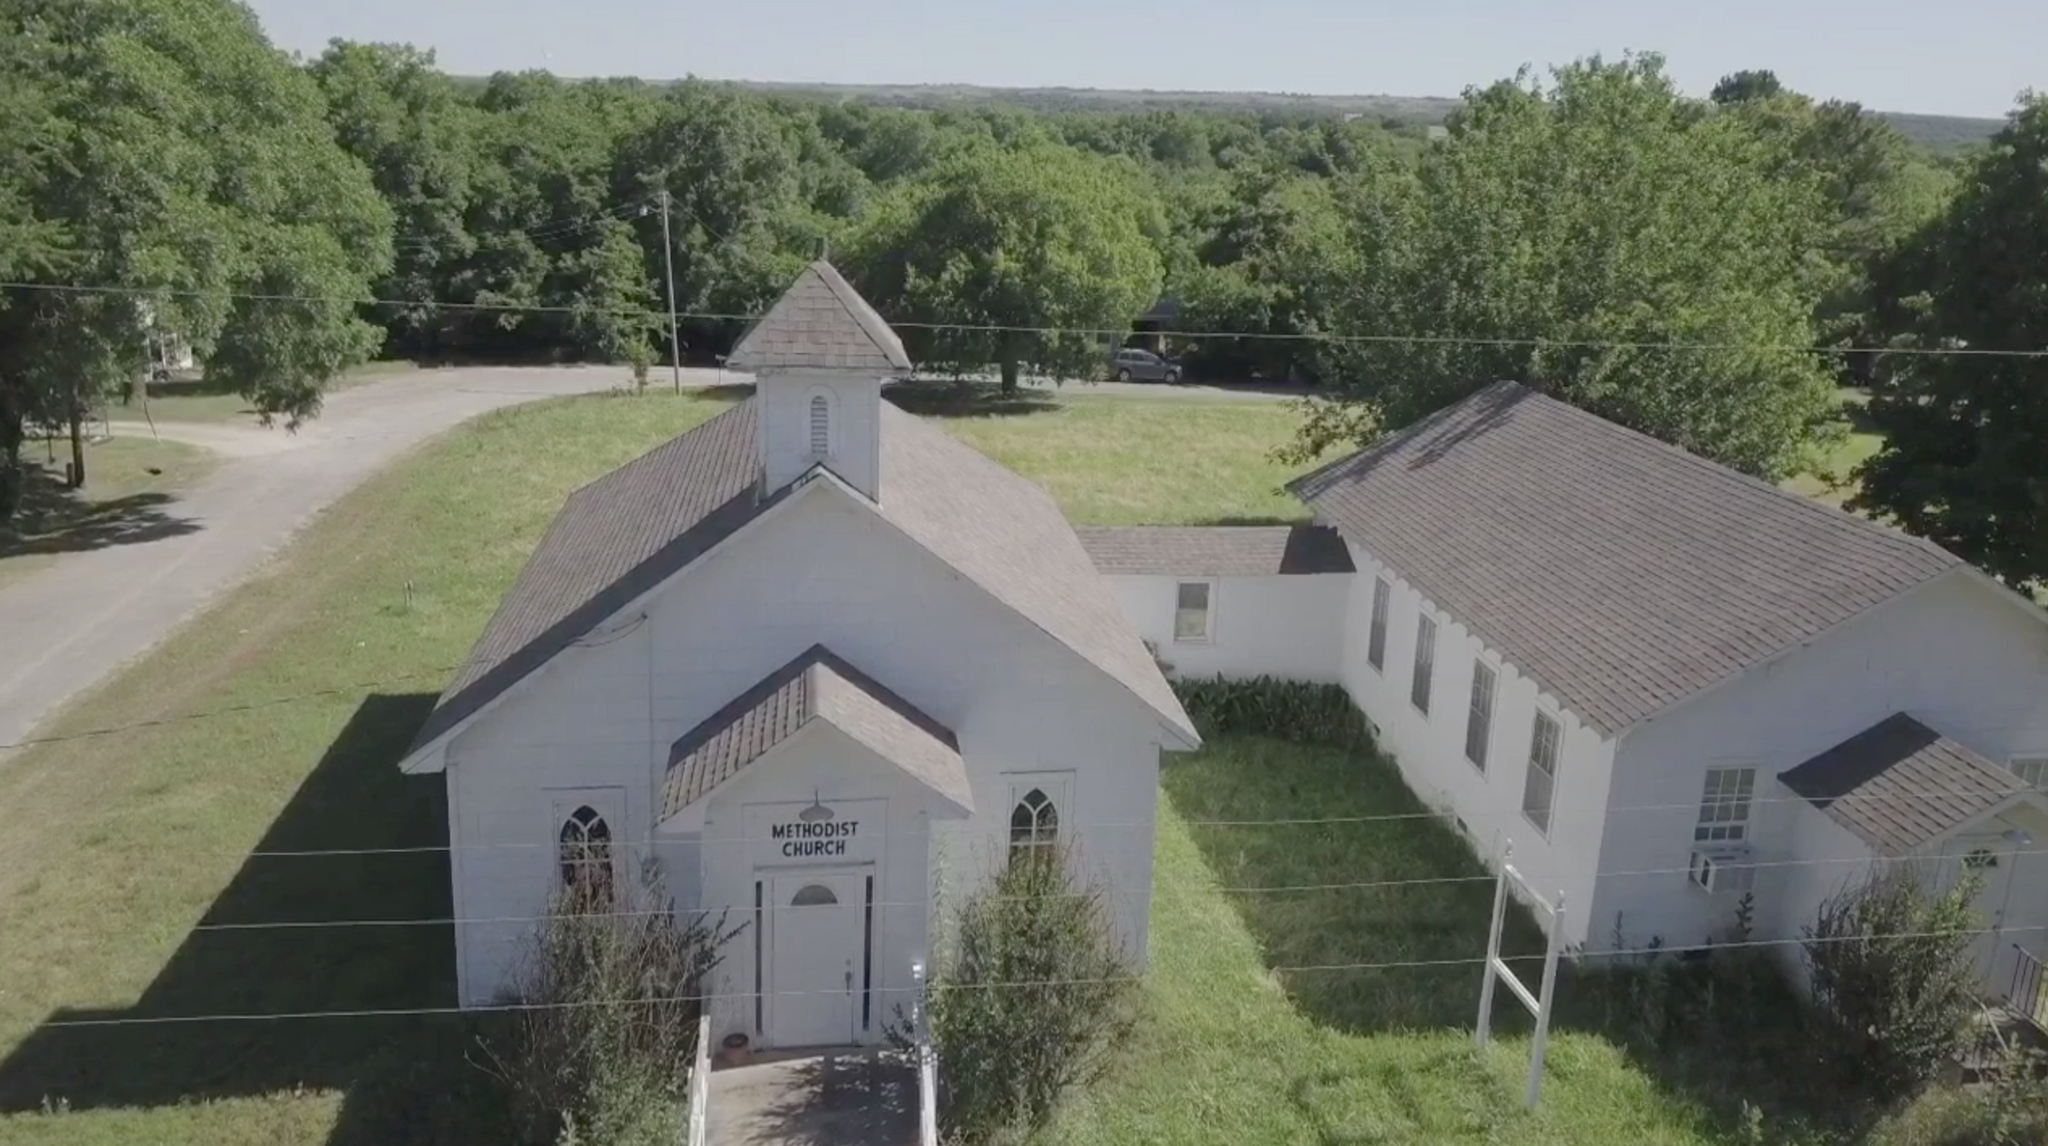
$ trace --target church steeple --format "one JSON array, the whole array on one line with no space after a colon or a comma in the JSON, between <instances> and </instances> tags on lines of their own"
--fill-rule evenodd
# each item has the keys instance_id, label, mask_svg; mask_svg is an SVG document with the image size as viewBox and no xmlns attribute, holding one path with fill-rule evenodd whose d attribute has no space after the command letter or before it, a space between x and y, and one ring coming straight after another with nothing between
<instances>
[{"instance_id":1,"label":"church steeple","mask_svg":"<svg viewBox=\"0 0 2048 1146\"><path fill-rule=\"evenodd\" d=\"M769 490L779 489L819 463L869 497L879 500L880 387L887 381L913 369L897 334L827 261L810 263L777 302L742 337L727 360L728 367L755 375L760 457Z\"/></svg>"}]
</instances>

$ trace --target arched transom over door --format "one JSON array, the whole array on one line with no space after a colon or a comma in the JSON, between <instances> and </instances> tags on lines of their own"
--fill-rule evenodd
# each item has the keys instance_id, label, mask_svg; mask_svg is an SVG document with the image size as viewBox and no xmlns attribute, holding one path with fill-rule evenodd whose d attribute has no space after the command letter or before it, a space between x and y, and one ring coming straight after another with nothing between
<instances>
[{"instance_id":1,"label":"arched transom over door","mask_svg":"<svg viewBox=\"0 0 2048 1146\"><path fill-rule=\"evenodd\" d=\"M845 1045L859 1041L862 1004L868 987L864 927L864 873L800 873L773 877L769 930L770 951L766 960L767 1034L774 1047Z\"/></svg>"}]
</instances>

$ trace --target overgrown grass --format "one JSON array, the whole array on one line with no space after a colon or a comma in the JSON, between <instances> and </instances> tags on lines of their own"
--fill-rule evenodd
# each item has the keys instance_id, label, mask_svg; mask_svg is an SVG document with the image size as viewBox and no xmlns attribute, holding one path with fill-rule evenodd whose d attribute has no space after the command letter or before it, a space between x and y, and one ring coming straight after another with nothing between
<instances>
[{"instance_id":1,"label":"overgrown grass","mask_svg":"<svg viewBox=\"0 0 2048 1146\"><path fill-rule=\"evenodd\" d=\"M1670 1092L1615 1043L1596 1035L1561 1030L1551 1040L1543 1104L1533 1116L1520 1109L1528 1029L1507 1000L1496 1016L1504 1035L1486 1055L1474 1051L1471 1037L1493 887L1463 842L1431 819L1315 825L1199 826L1190 821L1320 818L1417 812L1421 809L1392 770L1343 751L1255 738L1225 738L1164 768L1148 975L1138 1036L1116 1074L1077 1103L1046 1141L1079 1146L1272 1142L1483 1143L1656 1146L1724 1141L1704 1107ZM1473 876L1466 882L1297 892L1252 892L1231 889L1439 878ZM1533 923L1517 914L1508 940L1510 954L1541 950ZM1409 964L1360 970L1355 964Z\"/></svg>"},{"instance_id":2,"label":"overgrown grass","mask_svg":"<svg viewBox=\"0 0 2048 1146\"><path fill-rule=\"evenodd\" d=\"M63 477L70 455L68 443L31 442L23 451L28 470L24 498L12 521L0 526L0 587L48 567L57 555L137 539L145 533L174 492L197 482L211 472L218 459L211 451L185 444L124 437L86 446L86 485L78 491L64 488Z\"/></svg>"},{"instance_id":3,"label":"overgrown grass","mask_svg":"<svg viewBox=\"0 0 2048 1146\"><path fill-rule=\"evenodd\" d=\"M442 1006L452 999L452 935L444 925L276 930L194 929L195 925L288 920L444 920L450 912L445 856L434 852L313 858L249 857L250 850L429 847L446 841L439 777L401 778L392 764L568 491L724 407L713 398L653 396L549 402L483 418L388 471L326 513L268 570L42 732L73 735L122 725L122 731L47 744L0 761L0 1024L0 1142L237 1146L461 1144L503 1140L482 1072L463 1061L474 1033L467 1021L447 1017L56 1027L54 1021ZM1121 492L1104 500L1069 491L1077 516L1188 520L1259 512L1270 502L1257 484L1152 481L1151 467L1188 471L1187 455L1240 472L1268 472L1263 452L1286 432L1277 410L1245 409L1230 423L1179 404L1084 399L1043 414L945 424L1037 476L1073 458ZM1179 448L1128 451L1120 433Z\"/></svg>"}]
</instances>

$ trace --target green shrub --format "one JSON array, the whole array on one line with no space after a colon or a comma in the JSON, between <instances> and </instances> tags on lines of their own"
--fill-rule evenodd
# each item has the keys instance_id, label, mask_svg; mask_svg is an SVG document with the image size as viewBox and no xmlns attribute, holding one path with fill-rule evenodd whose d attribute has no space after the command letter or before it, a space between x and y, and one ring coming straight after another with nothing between
<instances>
[{"instance_id":1,"label":"green shrub","mask_svg":"<svg viewBox=\"0 0 2048 1146\"><path fill-rule=\"evenodd\" d=\"M1173 687L1201 735L1260 735L1331 746L1363 753L1375 751L1371 729L1365 718L1341 686L1260 676L1252 679L1211 678L1174 680Z\"/></svg>"},{"instance_id":2,"label":"green shrub","mask_svg":"<svg viewBox=\"0 0 2048 1146\"><path fill-rule=\"evenodd\" d=\"M1979 981L1969 955L1978 921L1972 905L1978 884L1973 876L1937 894L1906 864L1885 865L1822 904L1813 923L1804 928L1804 957L1826 1039L1820 1048L1844 1078L1864 1081L1878 1094L1905 1096L1920 1089L1963 1049L1979 1007Z\"/></svg>"},{"instance_id":3,"label":"green shrub","mask_svg":"<svg viewBox=\"0 0 2048 1146\"><path fill-rule=\"evenodd\" d=\"M1103 888L1077 880L1071 855L1063 845L1033 853L1016 853L984 890L963 902L955 919L950 951L942 953L933 977L926 1010L929 1035L938 1054L941 1094L940 1116L946 1141L979 1146L1041 1129L1050 1122L1064 1093L1095 1079L1131 1026L1130 995L1136 975L1116 937Z\"/></svg>"},{"instance_id":4,"label":"green shrub","mask_svg":"<svg viewBox=\"0 0 2048 1146\"><path fill-rule=\"evenodd\" d=\"M637 886L615 895L609 886L581 885L559 893L528 943L515 977L514 1002L531 1006L517 1012L505 1035L484 1044L490 1070L506 1084L520 1140L530 1146L671 1146L679 1132L701 1010L699 985L720 960L721 948L736 933L702 920L677 922L671 901L650 869Z\"/></svg>"},{"instance_id":5,"label":"green shrub","mask_svg":"<svg viewBox=\"0 0 2048 1146\"><path fill-rule=\"evenodd\" d=\"M2044 1062L2039 1051L2008 1049L1997 1059L1983 1082L1973 1086L1936 1088L1879 1124L1868 1138L1868 1146L2037 1146L2048 1141L2048 1084L2043 1081Z\"/></svg>"}]
</instances>

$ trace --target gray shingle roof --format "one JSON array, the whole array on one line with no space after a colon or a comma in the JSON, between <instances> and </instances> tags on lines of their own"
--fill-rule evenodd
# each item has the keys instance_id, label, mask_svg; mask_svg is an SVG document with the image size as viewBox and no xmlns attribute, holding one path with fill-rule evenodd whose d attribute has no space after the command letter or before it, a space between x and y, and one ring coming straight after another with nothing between
<instances>
[{"instance_id":1,"label":"gray shingle roof","mask_svg":"<svg viewBox=\"0 0 2048 1146\"><path fill-rule=\"evenodd\" d=\"M808 265L781 298L745 333L726 360L729 368L761 374L785 369L831 369L867 372L881 378L912 370L912 364L895 332L829 263L821 259Z\"/></svg>"},{"instance_id":2,"label":"gray shingle roof","mask_svg":"<svg viewBox=\"0 0 2048 1146\"><path fill-rule=\"evenodd\" d=\"M738 697L675 742L670 753L661 817L667 818L699 800L812 721L824 720L964 809L972 809L971 790L953 732L819 644L810 649Z\"/></svg>"},{"instance_id":3,"label":"gray shingle roof","mask_svg":"<svg viewBox=\"0 0 2048 1146\"><path fill-rule=\"evenodd\" d=\"M1328 522L1389 566L1604 734L1613 735L1646 717L1963 563L1930 543L1798 497L1512 383L1498 383L1370 447L1295 480L1289 487Z\"/></svg>"},{"instance_id":4,"label":"gray shingle roof","mask_svg":"<svg viewBox=\"0 0 2048 1146\"><path fill-rule=\"evenodd\" d=\"M515 580L414 740L415 749L442 735L642 593L648 591L774 504L757 496L759 474L754 402L744 402L599 478L571 494Z\"/></svg>"},{"instance_id":5,"label":"gray shingle roof","mask_svg":"<svg viewBox=\"0 0 2048 1146\"><path fill-rule=\"evenodd\" d=\"M1226 526L1204 527L1154 526L1122 527L1076 527L1076 532L1096 568L1104 574L1204 577L1232 577L1356 572L1341 535L1327 527L1303 524L1291 526Z\"/></svg>"},{"instance_id":6,"label":"gray shingle roof","mask_svg":"<svg viewBox=\"0 0 2048 1146\"><path fill-rule=\"evenodd\" d=\"M756 449L756 400L750 399L597 480L571 496L507 594L413 743L416 750L446 732L638 596L661 583L779 500L788 489L759 500L761 470ZM1181 706L1051 497L1034 484L887 402L881 404L881 515L987 592L1112 677L1191 742L1197 738Z\"/></svg>"},{"instance_id":7,"label":"gray shingle roof","mask_svg":"<svg viewBox=\"0 0 2048 1146\"><path fill-rule=\"evenodd\" d=\"M2016 775L1901 712L1779 775L1781 782L1885 856L1901 856L1975 819L2027 789Z\"/></svg>"}]
</instances>

